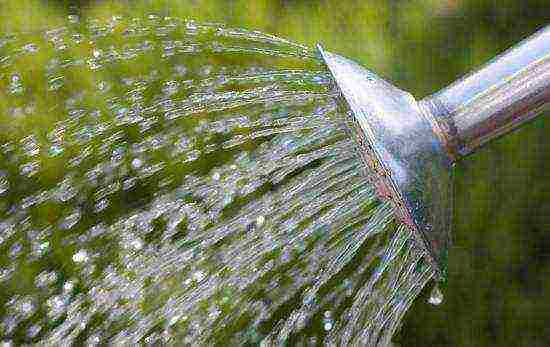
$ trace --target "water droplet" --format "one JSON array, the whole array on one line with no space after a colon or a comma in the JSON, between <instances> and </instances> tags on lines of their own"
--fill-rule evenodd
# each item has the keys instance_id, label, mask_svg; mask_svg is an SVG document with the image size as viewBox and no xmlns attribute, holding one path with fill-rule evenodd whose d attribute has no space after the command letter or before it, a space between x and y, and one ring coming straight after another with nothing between
<instances>
[{"instance_id":1,"label":"water droplet","mask_svg":"<svg viewBox=\"0 0 550 347\"><path fill-rule=\"evenodd\" d=\"M64 76L57 76L49 79L47 83L48 83L48 90L51 91L55 91L61 88L64 84Z\"/></svg>"},{"instance_id":2,"label":"water droplet","mask_svg":"<svg viewBox=\"0 0 550 347\"><path fill-rule=\"evenodd\" d=\"M175 324L180 320L180 316L179 315L176 315L172 316L169 320L169 325L171 326Z\"/></svg>"},{"instance_id":3,"label":"water droplet","mask_svg":"<svg viewBox=\"0 0 550 347\"><path fill-rule=\"evenodd\" d=\"M14 259L18 257L21 253L23 250L23 246L20 242L16 242L11 246L9 251L8 254L10 258Z\"/></svg>"},{"instance_id":4,"label":"water droplet","mask_svg":"<svg viewBox=\"0 0 550 347\"><path fill-rule=\"evenodd\" d=\"M132 177L123 181L123 190L126 191L130 190L131 189L136 186L137 182L137 178L133 177Z\"/></svg>"},{"instance_id":5,"label":"water droplet","mask_svg":"<svg viewBox=\"0 0 550 347\"><path fill-rule=\"evenodd\" d=\"M40 325L36 324L31 326L30 326L27 331L27 336L32 339L33 338L37 336L42 329L42 328Z\"/></svg>"},{"instance_id":6,"label":"water droplet","mask_svg":"<svg viewBox=\"0 0 550 347\"><path fill-rule=\"evenodd\" d=\"M50 297L46 302L48 309L47 313L50 318L52 319L56 319L62 315L66 308L67 302L68 304L68 299L66 296L62 295L55 295L57 296Z\"/></svg>"},{"instance_id":7,"label":"water droplet","mask_svg":"<svg viewBox=\"0 0 550 347\"><path fill-rule=\"evenodd\" d=\"M50 247L50 245L49 241L45 241L41 243L40 243L38 247L38 249L41 254L44 254L48 251Z\"/></svg>"},{"instance_id":8,"label":"water droplet","mask_svg":"<svg viewBox=\"0 0 550 347\"><path fill-rule=\"evenodd\" d=\"M36 110L36 105L32 103L31 103L26 106L25 105L24 111L26 115L32 115Z\"/></svg>"},{"instance_id":9,"label":"water droplet","mask_svg":"<svg viewBox=\"0 0 550 347\"><path fill-rule=\"evenodd\" d=\"M312 78L312 80L313 82L321 84L325 83L325 78L322 76L317 75Z\"/></svg>"},{"instance_id":10,"label":"water droplet","mask_svg":"<svg viewBox=\"0 0 550 347\"><path fill-rule=\"evenodd\" d=\"M311 290L307 290L304 294L303 296L303 300L302 301L304 305L311 305L315 302L316 298L316 294L312 291Z\"/></svg>"},{"instance_id":11,"label":"water droplet","mask_svg":"<svg viewBox=\"0 0 550 347\"><path fill-rule=\"evenodd\" d=\"M1 196L7 193L9 189L9 182L6 174L0 172L0 196Z\"/></svg>"},{"instance_id":12,"label":"water droplet","mask_svg":"<svg viewBox=\"0 0 550 347\"><path fill-rule=\"evenodd\" d=\"M428 304L429 303L436 306L441 304L442 303L444 298L443 294L440 289L438 285L435 285L432 290L432 291L428 300Z\"/></svg>"},{"instance_id":13,"label":"water droplet","mask_svg":"<svg viewBox=\"0 0 550 347\"><path fill-rule=\"evenodd\" d=\"M11 77L10 81L11 81L8 87L8 91L12 94L21 94L23 93L25 89L22 83L20 75L14 73Z\"/></svg>"},{"instance_id":14,"label":"water droplet","mask_svg":"<svg viewBox=\"0 0 550 347\"><path fill-rule=\"evenodd\" d=\"M104 92L109 90L110 88L109 84L108 83L104 81L100 81L97 85L97 89L100 91Z\"/></svg>"},{"instance_id":15,"label":"water droplet","mask_svg":"<svg viewBox=\"0 0 550 347\"><path fill-rule=\"evenodd\" d=\"M38 173L40 167L40 163L37 161L33 161L24 164L20 166L20 173L22 176L31 177Z\"/></svg>"},{"instance_id":16,"label":"water droplet","mask_svg":"<svg viewBox=\"0 0 550 347\"><path fill-rule=\"evenodd\" d=\"M70 180L71 179L64 179L59 185L53 194L53 195L57 201L62 202L66 202L70 200L77 195L77 191L73 186Z\"/></svg>"},{"instance_id":17,"label":"water droplet","mask_svg":"<svg viewBox=\"0 0 550 347\"><path fill-rule=\"evenodd\" d=\"M102 65L95 59L88 59L88 61L87 62L91 70L96 70L102 67Z\"/></svg>"},{"instance_id":18,"label":"water droplet","mask_svg":"<svg viewBox=\"0 0 550 347\"><path fill-rule=\"evenodd\" d=\"M87 262L89 258L88 253L85 249L82 249L80 250L72 256L72 260L76 263L83 263Z\"/></svg>"},{"instance_id":19,"label":"water droplet","mask_svg":"<svg viewBox=\"0 0 550 347\"><path fill-rule=\"evenodd\" d=\"M68 281L63 284L63 292L67 294L70 294L73 290L75 286L75 285L74 281Z\"/></svg>"},{"instance_id":20,"label":"water droplet","mask_svg":"<svg viewBox=\"0 0 550 347\"><path fill-rule=\"evenodd\" d=\"M78 44L82 42L83 40L83 38L81 34L77 33L76 33L72 35L72 38L74 42Z\"/></svg>"},{"instance_id":21,"label":"water droplet","mask_svg":"<svg viewBox=\"0 0 550 347\"><path fill-rule=\"evenodd\" d=\"M188 153L186 161L193 161L197 160L200 156L200 151L198 150L193 150Z\"/></svg>"},{"instance_id":22,"label":"water droplet","mask_svg":"<svg viewBox=\"0 0 550 347\"><path fill-rule=\"evenodd\" d=\"M138 169L142 167L143 163L141 159L137 158L136 158L132 160L131 164L134 169Z\"/></svg>"},{"instance_id":23,"label":"water droplet","mask_svg":"<svg viewBox=\"0 0 550 347\"><path fill-rule=\"evenodd\" d=\"M199 69L199 75L205 77L211 74L213 70L213 66L209 65L205 65Z\"/></svg>"},{"instance_id":24,"label":"water droplet","mask_svg":"<svg viewBox=\"0 0 550 347\"><path fill-rule=\"evenodd\" d=\"M79 22L79 20L80 20L78 15L77 15L71 14L73 15L68 15L67 18L69 22L75 24Z\"/></svg>"},{"instance_id":25,"label":"water droplet","mask_svg":"<svg viewBox=\"0 0 550 347\"><path fill-rule=\"evenodd\" d=\"M33 157L38 155L40 151L40 147L36 138L33 134L24 138L20 141L22 148L25 153L25 155L29 157Z\"/></svg>"},{"instance_id":26,"label":"water droplet","mask_svg":"<svg viewBox=\"0 0 550 347\"><path fill-rule=\"evenodd\" d=\"M224 46L220 43L216 41L215 41L211 43L210 46L213 52L217 52L218 53L223 52L224 48Z\"/></svg>"},{"instance_id":27,"label":"water droplet","mask_svg":"<svg viewBox=\"0 0 550 347\"><path fill-rule=\"evenodd\" d=\"M0 283L1 283L10 279L12 274L15 272L15 264L12 264L12 265L6 268L1 268L0 266Z\"/></svg>"},{"instance_id":28,"label":"water droplet","mask_svg":"<svg viewBox=\"0 0 550 347\"><path fill-rule=\"evenodd\" d=\"M175 152L176 154L184 152L188 150L193 146L191 146L191 142L186 136L182 137L175 143Z\"/></svg>"},{"instance_id":29,"label":"water droplet","mask_svg":"<svg viewBox=\"0 0 550 347\"><path fill-rule=\"evenodd\" d=\"M333 327L333 323L334 322L326 320L328 321L325 321L323 327L325 331L330 331Z\"/></svg>"},{"instance_id":30,"label":"water droplet","mask_svg":"<svg viewBox=\"0 0 550 347\"><path fill-rule=\"evenodd\" d=\"M186 24L187 34L192 35L197 35L198 33L198 27L195 23L191 21L187 21Z\"/></svg>"},{"instance_id":31,"label":"water droplet","mask_svg":"<svg viewBox=\"0 0 550 347\"><path fill-rule=\"evenodd\" d=\"M30 43L23 46L23 49L29 53L34 53L38 51L38 46L36 44Z\"/></svg>"},{"instance_id":32,"label":"water droplet","mask_svg":"<svg viewBox=\"0 0 550 347\"><path fill-rule=\"evenodd\" d=\"M56 157L60 155L64 152L64 148L60 145L56 144L51 146L48 151L48 155L51 157Z\"/></svg>"},{"instance_id":33,"label":"water droplet","mask_svg":"<svg viewBox=\"0 0 550 347\"><path fill-rule=\"evenodd\" d=\"M80 221L81 217L81 213L80 209L76 208L68 215L64 218L60 224L60 228L66 230L70 229L73 227Z\"/></svg>"},{"instance_id":34,"label":"water droplet","mask_svg":"<svg viewBox=\"0 0 550 347\"><path fill-rule=\"evenodd\" d=\"M36 310L36 306L34 302L33 303L33 298L29 296L24 296L26 297L21 298L15 305L16 312L20 315L26 319L32 316Z\"/></svg>"},{"instance_id":35,"label":"water droplet","mask_svg":"<svg viewBox=\"0 0 550 347\"><path fill-rule=\"evenodd\" d=\"M264 225L265 221L265 217L263 215L259 215L256 219L256 224L258 227L262 227Z\"/></svg>"},{"instance_id":36,"label":"water droplet","mask_svg":"<svg viewBox=\"0 0 550 347\"><path fill-rule=\"evenodd\" d=\"M164 93L169 96L175 94L179 91L179 84L177 81L171 80L173 81L168 81L164 83L164 85L162 89L163 93Z\"/></svg>"},{"instance_id":37,"label":"water droplet","mask_svg":"<svg viewBox=\"0 0 550 347\"><path fill-rule=\"evenodd\" d=\"M180 76L180 77L185 75L187 72L187 68L185 66L181 65L176 65L174 68L176 75Z\"/></svg>"},{"instance_id":38,"label":"water droplet","mask_svg":"<svg viewBox=\"0 0 550 347\"><path fill-rule=\"evenodd\" d=\"M202 282L205 278L205 276L204 272L200 271L197 271L193 273L193 279L198 282Z\"/></svg>"},{"instance_id":39,"label":"water droplet","mask_svg":"<svg viewBox=\"0 0 550 347\"><path fill-rule=\"evenodd\" d=\"M36 287L41 288L46 288L54 284L57 280L57 273L53 271L42 271L35 279L35 283Z\"/></svg>"},{"instance_id":40,"label":"water droplet","mask_svg":"<svg viewBox=\"0 0 550 347\"><path fill-rule=\"evenodd\" d=\"M109 205L109 200L107 199L102 199L98 201L95 206L95 210L96 212L100 212L106 209Z\"/></svg>"},{"instance_id":41,"label":"water droplet","mask_svg":"<svg viewBox=\"0 0 550 347\"><path fill-rule=\"evenodd\" d=\"M140 239L134 239L133 241L132 239L131 246L136 250L141 250L143 247L143 241Z\"/></svg>"}]
</instances>

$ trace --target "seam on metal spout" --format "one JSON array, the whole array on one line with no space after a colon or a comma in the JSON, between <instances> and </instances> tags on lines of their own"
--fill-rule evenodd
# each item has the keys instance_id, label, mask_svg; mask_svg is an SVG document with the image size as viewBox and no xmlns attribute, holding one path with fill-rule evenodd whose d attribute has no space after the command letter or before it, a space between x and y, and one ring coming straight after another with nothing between
<instances>
[{"instance_id":1,"label":"seam on metal spout","mask_svg":"<svg viewBox=\"0 0 550 347\"><path fill-rule=\"evenodd\" d=\"M433 133L437 135L444 147L451 161L454 163L458 161L460 157L459 150L461 147L460 139L457 135L457 127L449 117L440 117L443 115L449 115L450 113L443 104L437 104L437 100L431 99L424 99L417 102L421 114L432 126ZM436 118L436 114L440 116L439 118Z\"/></svg>"}]
</instances>

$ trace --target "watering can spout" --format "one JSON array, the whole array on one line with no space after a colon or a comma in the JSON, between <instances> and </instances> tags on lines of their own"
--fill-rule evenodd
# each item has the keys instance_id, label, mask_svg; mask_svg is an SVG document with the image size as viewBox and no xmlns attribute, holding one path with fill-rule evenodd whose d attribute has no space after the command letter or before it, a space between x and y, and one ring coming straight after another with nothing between
<instances>
[{"instance_id":1,"label":"watering can spout","mask_svg":"<svg viewBox=\"0 0 550 347\"><path fill-rule=\"evenodd\" d=\"M412 95L398 88L351 60L318 48L340 91L352 113L348 122L348 131L357 144L362 162L369 168L367 177L376 187L382 198L391 202L398 218L413 230L419 245L423 247L441 278L445 277L452 225L451 221L453 202L453 182L452 175L454 163L489 141L516 128L537 116L550 105L550 26L512 48L483 67L436 93L417 102Z\"/></svg>"}]
</instances>

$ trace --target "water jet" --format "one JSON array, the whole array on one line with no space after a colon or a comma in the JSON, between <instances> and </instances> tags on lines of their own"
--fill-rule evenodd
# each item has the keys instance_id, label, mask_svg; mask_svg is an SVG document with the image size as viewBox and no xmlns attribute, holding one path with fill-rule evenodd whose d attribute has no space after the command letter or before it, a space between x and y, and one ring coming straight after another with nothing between
<instances>
[{"instance_id":1,"label":"water jet","mask_svg":"<svg viewBox=\"0 0 550 347\"><path fill-rule=\"evenodd\" d=\"M158 344L331 343L336 344L387 345L412 301L438 271L442 275L450 221L450 171L455 155L443 129L444 123L430 122L443 102L417 102L410 96L344 58L320 50L323 58L315 50L266 34L153 14L143 18L116 17L85 22L71 15L66 26L37 33L10 33L0 39L0 339L19 343ZM442 303L438 291L431 302Z\"/></svg>"}]
</instances>

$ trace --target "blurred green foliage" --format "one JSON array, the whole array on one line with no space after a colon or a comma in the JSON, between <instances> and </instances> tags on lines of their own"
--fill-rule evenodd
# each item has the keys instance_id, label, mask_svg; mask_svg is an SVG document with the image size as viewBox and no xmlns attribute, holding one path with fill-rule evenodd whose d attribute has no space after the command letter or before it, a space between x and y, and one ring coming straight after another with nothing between
<instances>
[{"instance_id":1,"label":"blurred green foliage","mask_svg":"<svg viewBox=\"0 0 550 347\"><path fill-rule=\"evenodd\" d=\"M264 0L104 1L4 1L0 2L0 31L33 30L62 23L67 13L76 13L87 19L118 14L136 16L152 13L226 23L232 26L255 29L291 39L312 46L320 42L327 49L358 61L420 98L444 86L474 67L478 66L548 23L550 8L548 1L436 0L383 1L379 0ZM550 124L544 115L524 128L488 146L459 165L457 174L454 245L449 258L449 278L444 304L436 308L426 305L428 287L406 316L395 341L404 346L550 346L550 332L545 331L550 312Z\"/></svg>"}]
</instances>

